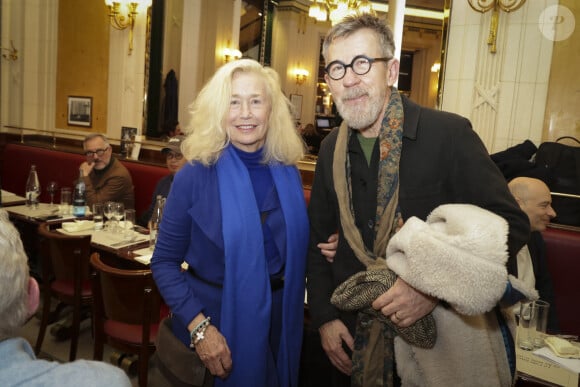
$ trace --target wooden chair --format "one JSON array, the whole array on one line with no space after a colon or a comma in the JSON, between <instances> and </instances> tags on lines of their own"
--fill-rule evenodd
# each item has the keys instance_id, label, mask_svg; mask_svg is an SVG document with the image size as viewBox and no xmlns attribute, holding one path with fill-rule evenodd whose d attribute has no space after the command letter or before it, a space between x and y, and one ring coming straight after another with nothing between
<instances>
[{"instance_id":1,"label":"wooden chair","mask_svg":"<svg viewBox=\"0 0 580 387\"><path fill-rule=\"evenodd\" d=\"M93 300L89 271L89 264L91 236L70 236L51 231L47 223L41 223L38 228L40 240L40 250L42 258L42 277L43 305L41 323L35 347L36 355L40 352L50 317L51 302L53 297L60 301L73 307L73 315L69 361L75 360L77 350L81 319L82 307L91 305Z\"/></svg>"},{"instance_id":2,"label":"wooden chair","mask_svg":"<svg viewBox=\"0 0 580 387\"><path fill-rule=\"evenodd\" d=\"M152 276L151 270L129 270L117 268L107 264L103 261L98 253L93 253L90 258L90 262L95 270L92 281L94 298L93 308L95 345L94 350L94 360L102 360L104 343L108 344L117 350L138 355L138 378L140 386L147 386L147 378L149 357L155 352L155 341L162 315L162 300Z\"/></svg>"}]
</instances>

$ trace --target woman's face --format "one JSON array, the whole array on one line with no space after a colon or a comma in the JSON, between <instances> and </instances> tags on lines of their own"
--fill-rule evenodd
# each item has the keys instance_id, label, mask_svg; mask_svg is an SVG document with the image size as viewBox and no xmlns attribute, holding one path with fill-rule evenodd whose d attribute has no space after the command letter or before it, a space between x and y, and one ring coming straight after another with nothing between
<instances>
[{"instance_id":1,"label":"woman's face","mask_svg":"<svg viewBox=\"0 0 580 387\"><path fill-rule=\"evenodd\" d=\"M230 101L229 113L226 119L226 128L231 141L234 146L246 152L254 152L261 148L264 144L268 128L268 124L272 106L269 98L266 92L264 81L259 75L252 73L239 72L234 74L232 82L232 95Z\"/></svg>"}]
</instances>

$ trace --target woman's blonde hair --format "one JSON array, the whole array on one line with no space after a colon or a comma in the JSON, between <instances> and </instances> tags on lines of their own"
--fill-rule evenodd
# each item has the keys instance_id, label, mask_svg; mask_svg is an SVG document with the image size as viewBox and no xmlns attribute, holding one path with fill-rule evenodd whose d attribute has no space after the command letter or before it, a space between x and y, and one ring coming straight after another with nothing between
<instances>
[{"instance_id":1,"label":"woman's blonde hair","mask_svg":"<svg viewBox=\"0 0 580 387\"><path fill-rule=\"evenodd\" d=\"M271 103L271 108L264 147L264 163L280 162L288 165L296 163L304 154L304 145L295 127L291 112L291 105L281 89L278 75L273 69L266 67L251 59L242 59L224 64L205 85L190 108L191 119L186 131L187 136L182 145L183 154L189 161L201 163L206 166L215 163L219 158L223 149L229 144L230 139L224 124L229 111L232 92L232 82L234 75L241 72L256 74L263 80L267 96Z\"/></svg>"}]
</instances>

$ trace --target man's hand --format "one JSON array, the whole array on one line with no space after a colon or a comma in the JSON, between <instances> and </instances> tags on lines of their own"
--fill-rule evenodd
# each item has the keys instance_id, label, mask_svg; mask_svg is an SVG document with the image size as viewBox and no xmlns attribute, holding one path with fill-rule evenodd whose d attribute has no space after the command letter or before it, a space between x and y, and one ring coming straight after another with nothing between
<instances>
[{"instance_id":1,"label":"man's hand","mask_svg":"<svg viewBox=\"0 0 580 387\"><path fill-rule=\"evenodd\" d=\"M338 244L338 233L336 233L331 235L328 239L327 243L318 243L317 246L321 251L321 254L326 257L326 259L329 263L333 263L335 257Z\"/></svg>"},{"instance_id":2,"label":"man's hand","mask_svg":"<svg viewBox=\"0 0 580 387\"><path fill-rule=\"evenodd\" d=\"M354 348L354 341L347 328L340 320L336 319L326 323L319 328L319 332L321 337L321 342L322 346L333 365L342 372L347 375L351 375L352 369L352 363L351 359L344 350L342 346L343 340L352 351Z\"/></svg>"},{"instance_id":3,"label":"man's hand","mask_svg":"<svg viewBox=\"0 0 580 387\"><path fill-rule=\"evenodd\" d=\"M90 174L94 167L95 163L93 162L90 163L85 161L85 162L82 163L79 168L83 170L83 176L87 176Z\"/></svg>"},{"instance_id":4,"label":"man's hand","mask_svg":"<svg viewBox=\"0 0 580 387\"><path fill-rule=\"evenodd\" d=\"M374 309L379 310L386 316L390 318L393 323L400 327L407 327L409 326L432 311L437 304L438 300L415 289L400 278L398 278L393 286L374 301L372 305Z\"/></svg>"}]
</instances>

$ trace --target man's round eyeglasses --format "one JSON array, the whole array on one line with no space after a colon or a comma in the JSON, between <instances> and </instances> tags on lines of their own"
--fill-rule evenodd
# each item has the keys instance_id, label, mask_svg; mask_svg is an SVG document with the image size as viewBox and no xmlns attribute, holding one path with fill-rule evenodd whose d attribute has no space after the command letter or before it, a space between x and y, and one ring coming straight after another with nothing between
<instances>
[{"instance_id":1,"label":"man's round eyeglasses","mask_svg":"<svg viewBox=\"0 0 580 387\"><path fill-rule=\"evenodd\" d=\"M104 153L110 148L108 147L107 147L103 149L98 149L94 151L87 151L85 152L85 156L90 157L94 157L95 154L100 157L104 155Z\"/></svg>"},{"instance_id":2,"label":"man's round eyeglasses","mask_svg":"<svg viewBox=\"0 0 580 387\"><path fill-rule=\"evenodd\" d=\"M166 159L171 160L169 159L181 160L183 158L183 154L179 153L168 152L166 155Z\"/></svg>"},{"instance_id":3,"label":"man's round eyeglasses","mask_svg":"<svg viewBox=\"0 0 580 387\"><path fill-rule=\"evenodd\" d=\"M332 62L326 66L325 71L331 79L335 80L339 80L343 78L346 74L347 68L351 68L355 74L359 75L363 75L367 74L370 70L374 62L387 62L392 59L392 57L370 58L364 55L359 55L354 57L350 64L346 64L341 61L337 60Z\"/></svg>"}]
</instances>

